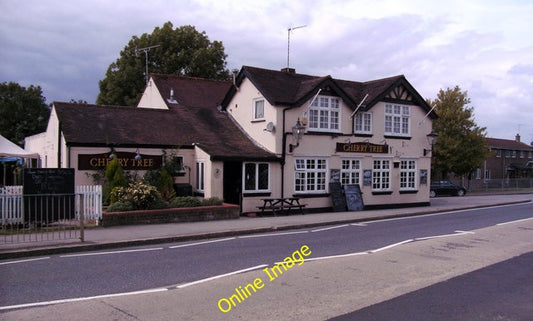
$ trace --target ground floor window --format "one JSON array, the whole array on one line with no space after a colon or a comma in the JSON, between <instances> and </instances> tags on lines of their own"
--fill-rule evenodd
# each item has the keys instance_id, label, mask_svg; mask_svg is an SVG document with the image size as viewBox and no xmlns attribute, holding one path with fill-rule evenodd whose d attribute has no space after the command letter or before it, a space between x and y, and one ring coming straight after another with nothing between
<instances>
[{"instance_id":1,"label":"ground floor window","mask_svg":"<svg viewBox=\"0 0 533 321\"><path fill-rule=\"evenodd\" d=\"M243 167L243 175L244 179L243 183L245 192L264 192L269 190L269 163L245 163Z\"/></svg>"},{"instance_id":2,"label":"ground floor window","mask_svg":"<svg viewBox=\"0 0 533 321\"><path fill-rule=\"evenodd\" d=\"M300 193L309 192L311 193L326 192L327 159L323 158L297 158L295 161L295 178L294 182L295 186L295 192Z\"/></svg>"},{"instance_id":3,"label":"ground floor window","mask_svg":"<svg viewBox=\"0 0 533 321\"><path fill-rule=\"evenodd\" d=\"M390 173L391 169L390 164L390 160L385 160L375 159L373 162L372 183L372 187L374 191L391 191L390 182Z\"/></svg>"},{"instance_id":4,"label":"ground floor window","mask_svg":"<svg viewBox=\"0 0 533 321\"><path fill-rule=\"evenodd\" d=\"M205 163L203 162L197 162L196 165L196 190L199 192L204 192L205 180Z\"/></svg>"},{"instance_id":5,"label":"ground floor window","mask_svg":"<svg viewBox=\"0 0 533 321\"><path fill-rule=\"evenodd\" d=\"M358 159L343 159L341 166L341 185L353 185L355 184L360 185L361 169L361 161Z\"/></svg>"},{"instance_id":6,"label":"ground floor window","mask_svg":"<svg viewBox=\"0 0 533 321\"><path fill-rule=\"evenodd\" d=\"M401 160L400 165L400 190L416 190L417 161L415 160Z\"/></svg>"}]
</instances>

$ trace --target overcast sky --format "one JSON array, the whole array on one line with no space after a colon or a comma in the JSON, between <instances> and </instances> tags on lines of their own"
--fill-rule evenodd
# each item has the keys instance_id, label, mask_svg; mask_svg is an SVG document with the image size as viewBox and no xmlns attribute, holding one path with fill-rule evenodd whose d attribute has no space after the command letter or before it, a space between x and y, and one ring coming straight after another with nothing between
<instances>
[{"instance_id":1,"label":"overcast sky","mask_svg":"<svg viewBox=\"0 0 533 321\"><path fill-rule=\"evenodd\" d=\"M0 82L16 82L23 86L40 85L48 103L55 101L85 100L93 104L99 92L98 81L104 78L107 67L119 57L120 52L134 35L140 36L169 21L175 26L192 25L199 31L205 31L210 40L223 41L229 69L240 68L245 65L279 70L287 65L287 31L288 27L307 26L291 32L290 51L290 66L300 73L358 81L365 81L403 74L424 98L435 99L439 90L458 86L469 95L477 124L487 128L488 137L511 139L519 132L524 142L531 143L533 137L533 0L451 0L443 1L421 0L355 0L351 1L337 0L296 1L284 0L253 1L187 0L153 0L149 1L121 0L108 1L0 0Z\"/></svg>"}]
</instances>

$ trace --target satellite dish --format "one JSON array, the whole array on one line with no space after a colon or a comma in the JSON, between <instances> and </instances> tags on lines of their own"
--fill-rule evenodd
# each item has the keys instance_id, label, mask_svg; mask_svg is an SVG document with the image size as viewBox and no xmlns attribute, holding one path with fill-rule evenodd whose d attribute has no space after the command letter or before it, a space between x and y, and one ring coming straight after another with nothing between
<instances>
[{"instance_id":1,"label":"satellite dish","mask_svg":"<svg viewBox=\"0 0 533 321\"><path fill-rule=\"evenodd\" d=\"M275 127L273 123L271 122L269 122L266 127L265 130L265 131L269 132L273 132L275 129Z\"/></svg>"}]
</instances>

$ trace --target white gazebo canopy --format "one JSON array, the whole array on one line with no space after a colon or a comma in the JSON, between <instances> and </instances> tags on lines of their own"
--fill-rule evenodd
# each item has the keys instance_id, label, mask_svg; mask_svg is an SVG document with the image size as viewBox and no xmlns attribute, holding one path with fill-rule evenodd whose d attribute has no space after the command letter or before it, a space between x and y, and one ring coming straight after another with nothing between
<instances>
[{"instance_id":1,"label":"white gazebo canopy","mask_svg":"<svg viewBox=\"0 0 533 321\"><path fill-rule=\"evenodd\" d=\"M24 158L39 158L39 154L28 151L18 146L10 141L4 137L0 135L0 158L9 158L13 157Z\"/></svg>"}]
</instances>

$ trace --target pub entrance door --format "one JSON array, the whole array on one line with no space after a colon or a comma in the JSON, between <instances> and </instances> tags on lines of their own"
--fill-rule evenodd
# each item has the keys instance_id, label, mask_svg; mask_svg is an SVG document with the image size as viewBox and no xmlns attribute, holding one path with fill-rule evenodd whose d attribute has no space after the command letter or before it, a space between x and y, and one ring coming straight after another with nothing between
<instances>
[{"instance_id":1,"label":"pub entrance door","mask_svg":"<svg viewBox=\"0 0 533 321\"><path fill-rule=\"evenodd\" d=\"M223 178L223 195L225 203L236 204L241 205L242 183L242 162L234 161L224 161Z\"/></svg>"}]
</instances>

